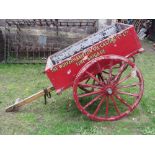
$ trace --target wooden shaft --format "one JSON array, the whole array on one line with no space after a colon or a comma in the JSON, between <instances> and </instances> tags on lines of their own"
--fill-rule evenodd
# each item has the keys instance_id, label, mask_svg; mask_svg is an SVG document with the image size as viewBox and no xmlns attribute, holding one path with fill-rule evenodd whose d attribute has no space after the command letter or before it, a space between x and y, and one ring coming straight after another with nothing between
<instances>
[{"instance_id":1,"label":"wooden shaft","mask_svg":"<svg viewBox=\"0 0 155 155\"><path fill-rule=\"evenodd\" d=\"M33 101L37 99L45 94L44 90L42 90L24 99L19 101L20 100L17 101L12 105L6 108L6 112L10 112L14 111L20 107L25 105L28 104L29 104ZM55 87L51 86L45 89L47 89L47 92L50 92L54 90L54 88Z\"/></svg>"}]
</instances>

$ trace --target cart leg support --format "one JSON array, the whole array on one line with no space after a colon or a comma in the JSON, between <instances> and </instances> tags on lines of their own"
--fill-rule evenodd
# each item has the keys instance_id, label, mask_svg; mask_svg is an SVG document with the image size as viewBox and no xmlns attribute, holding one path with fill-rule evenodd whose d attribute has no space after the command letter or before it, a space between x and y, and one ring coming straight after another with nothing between
<instances>
[{"instance_id":1,"label":"cart leg support","mask_svg":"<svg viewBox=\"0 0 155 155\"><path fill-rule=\"evenodd\" d=\"M19 107L29 104L40 97L45 95L45 90L44 92L45 88L44 90L42 90L26 98L22 100L18 99L20 98L16 99L16 100L14 104L8 107L7 107L5 111L8 112L12 112L18 110ZM46 94L48 91L48 93L54 90L54 88L55 87L51 86L47 88L46 87Z\"/></svg>"}]
</instances>

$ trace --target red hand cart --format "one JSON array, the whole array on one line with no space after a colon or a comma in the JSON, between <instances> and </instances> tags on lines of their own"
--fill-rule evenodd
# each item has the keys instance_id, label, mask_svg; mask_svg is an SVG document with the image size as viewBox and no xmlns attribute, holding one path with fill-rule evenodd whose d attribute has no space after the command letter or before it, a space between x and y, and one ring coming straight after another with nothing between
<instances>
[{"instance_id":1,"label":"red hand cart","mask_svg":"<svg viewBox=\"0 0 155 155\"><path fill-rule=\"evenodd\" d=\"M134 26L118 23L116 23L74 44L50 56L47 61L45 72L50 80L53 86L48 89L47 88L47 92L54 88L58 94L59 93L72 86L73 90L73 96L78 109L85 115L91 119L97 121L110 121L117 120L127 115L136 108L140 101L142 97L144 89L144 81L142 75L140 71L137 67L135 63L135 55L143 52L143 49L135 31ZM18 105L26 104L28 103L27 100L22 100L21 104L19 102L9 108L15 107L19 107ZM40 97L45 93L41 92ZM29 100L32 101L30 96Z\"/></svg>"}]
</instances>

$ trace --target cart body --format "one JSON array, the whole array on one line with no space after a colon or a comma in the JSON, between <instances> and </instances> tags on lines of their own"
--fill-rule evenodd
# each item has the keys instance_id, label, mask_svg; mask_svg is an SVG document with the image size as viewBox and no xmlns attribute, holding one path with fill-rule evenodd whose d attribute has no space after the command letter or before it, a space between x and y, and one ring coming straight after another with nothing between
<instances>
[{"instance_id":1,"label":"cart body","mask_svg":"<svg viewBox=\"0 0 155 155\"><path fill-rule=\"evenodd\" d=\"M58 93L62 91L67 88L72 86L75 79L80 69L88 62L97 57L105 55L111 55L111 54L125 57L129 57L134 55L141 51L142 47L135 30L133 25L129 25L118 23L117 23L102 30L70 46L59 52L48 57L47 63L46 66L45 71L48 77L53 85L55 89ZM92 71L97 72L97 71L96 66L92 67ZM102 67L106 67L105 63L101 64Z\"/></svg>"}]
</instances>

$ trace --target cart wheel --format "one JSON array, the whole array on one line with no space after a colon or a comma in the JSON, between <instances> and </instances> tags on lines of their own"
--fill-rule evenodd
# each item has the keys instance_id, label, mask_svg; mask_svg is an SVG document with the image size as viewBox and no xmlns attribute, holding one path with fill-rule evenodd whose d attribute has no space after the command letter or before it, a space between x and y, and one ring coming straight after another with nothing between
<instances>
[{"instance_id":1,"label":"cart wheel","mask_svg":"<svg viewBox=\"0 0 155 155\"><path fill-rule=\"evenodd\" d=\"M106 55L94 59L83 66L76 77L73 86L73 94L76 104L78 108L82 113L88 117L93 120L100 121L112 121L117 120L127 115L136 108L140 101L142 97L144 88L144 83L142 75L140 71L133 62L128 59L124 57L113 55ZM93 91L88 92L80 88L90 89ZM119 68L114 66L118 66L121 62L121 66ZM88 79L90 82L85 83Z\"/></svg>"}]
</instances>

